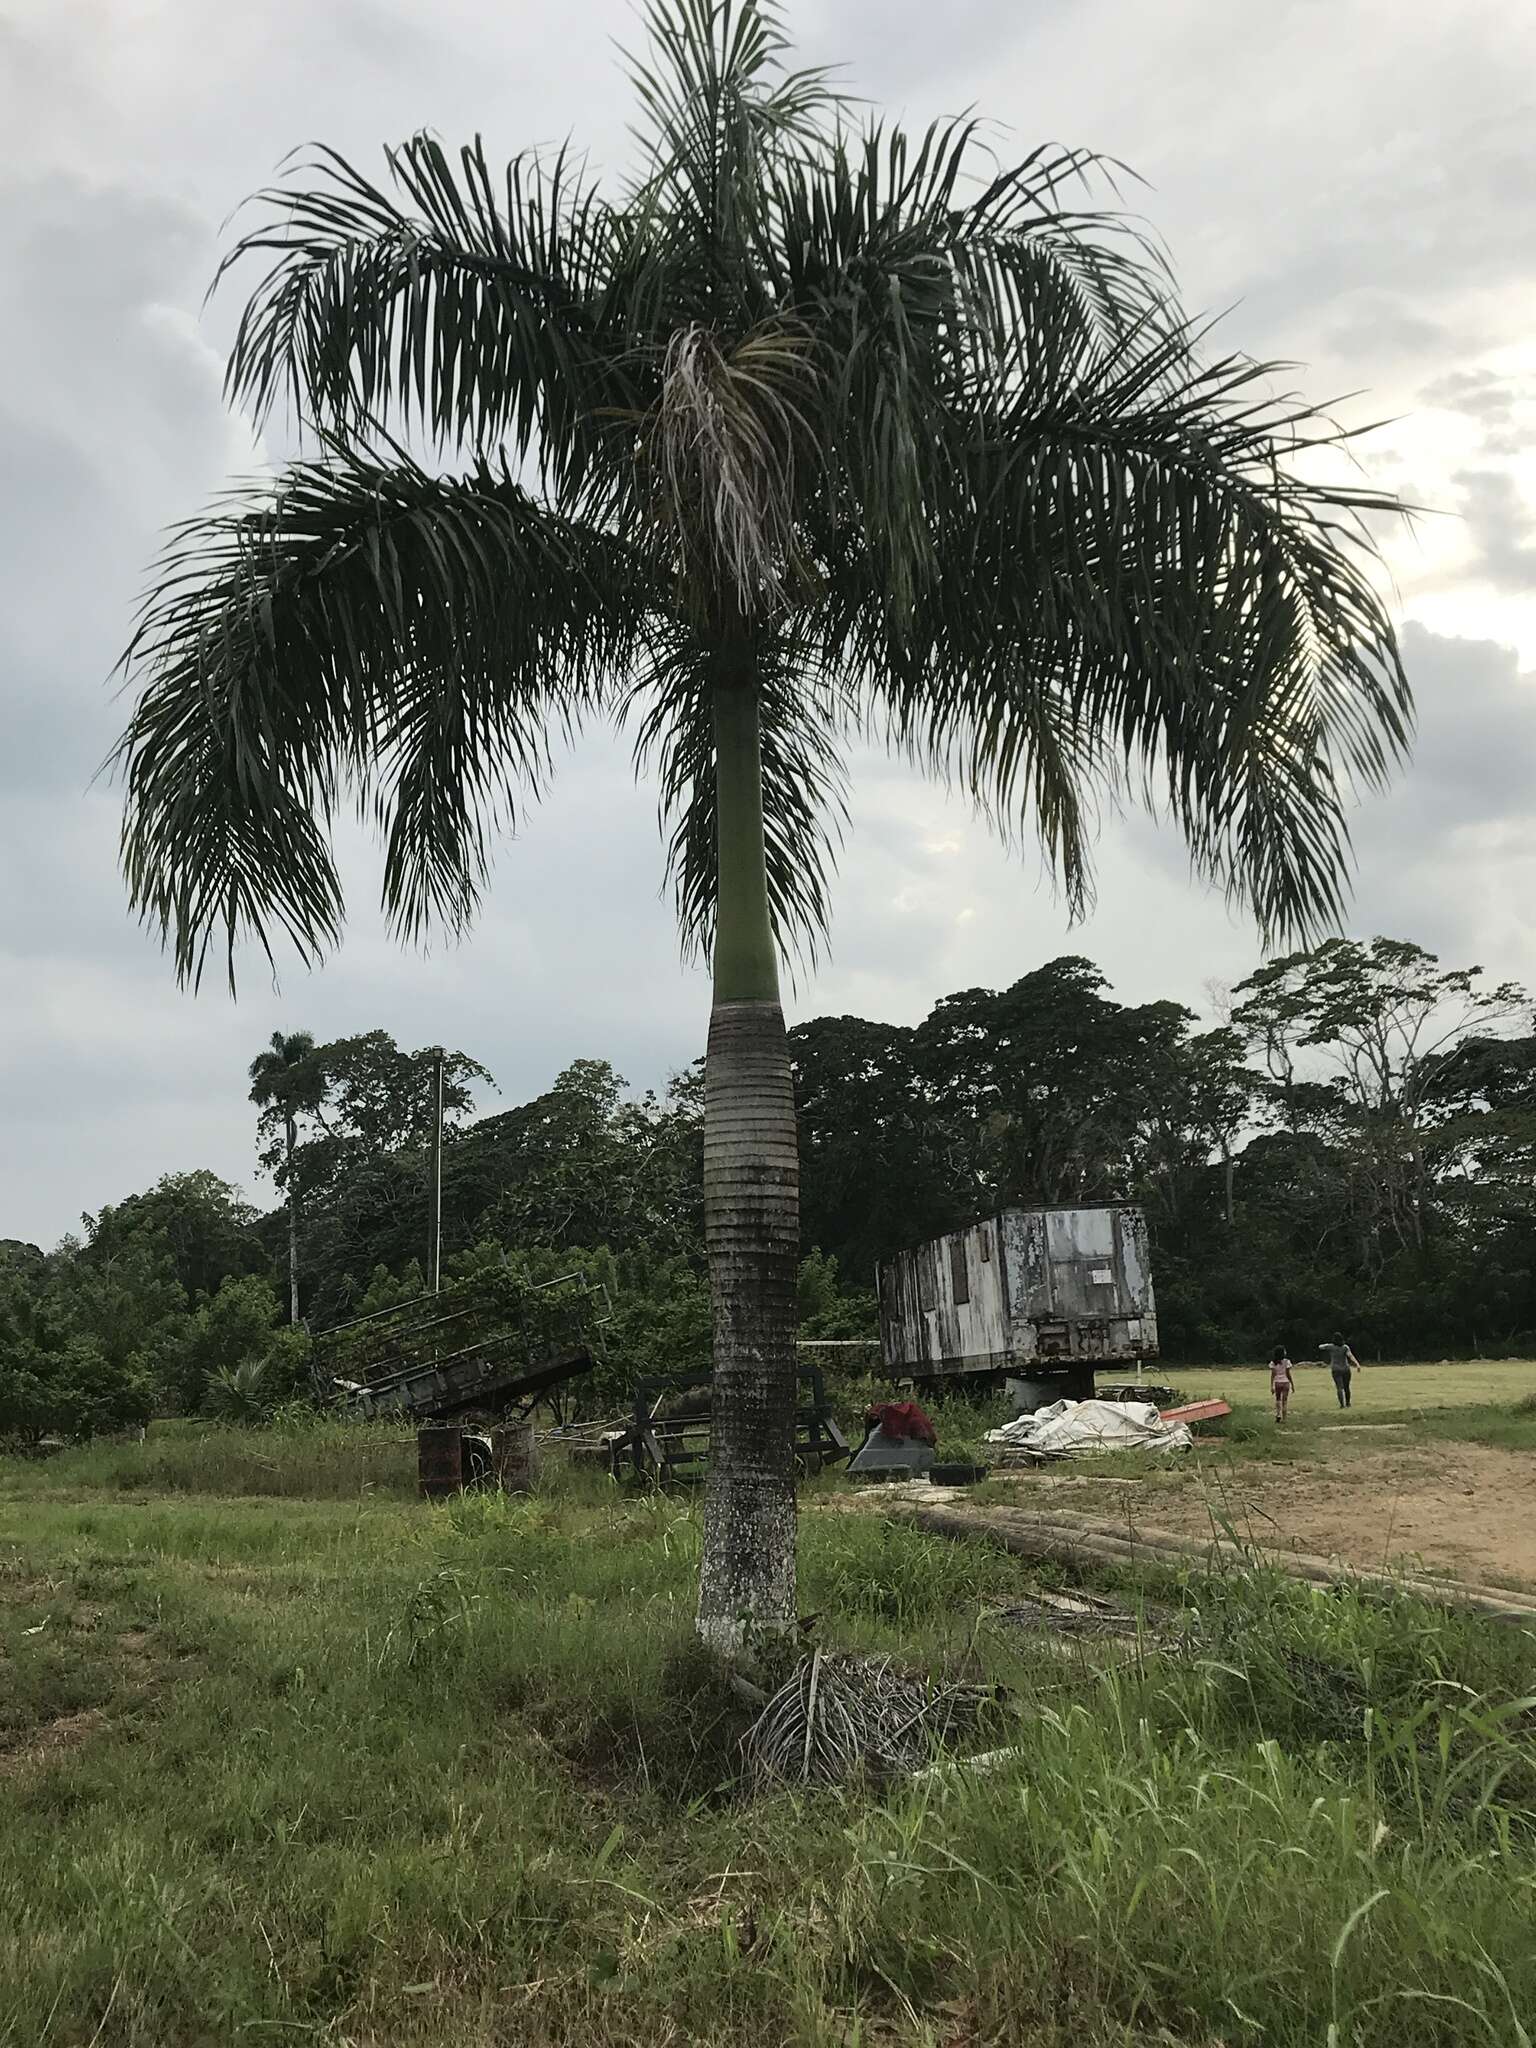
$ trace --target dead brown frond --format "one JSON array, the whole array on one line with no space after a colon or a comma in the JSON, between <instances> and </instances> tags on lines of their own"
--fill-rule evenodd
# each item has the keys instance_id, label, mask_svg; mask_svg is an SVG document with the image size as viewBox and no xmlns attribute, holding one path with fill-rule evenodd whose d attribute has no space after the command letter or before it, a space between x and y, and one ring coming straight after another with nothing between
<instances>
[{"instance_id":1,"label":"dead brown frond","mask_svg":"<svg viewBox=\"0 0 1536 2048\"><path fill-rule=\"evenodd\" d=\"M666 345L661 391L649 435L651 473L659 515L675 535L686 558L702 557L714 583L733 592L748 612L779 591L792 553L797 457L813 437L807 411L815 380L805 338L782 324L750 334L727 352L709 331L695 323L674 333Z\"/></svg>"},{"instance_id":2,"label":"dead brown frond","mask_svg":"<svg viewBox=\"0 0 1536 2048\"><path fill-rule=\"evenodd\" d=\"M903 1775L921 1767L939 1750L953 1747L1004 1706L1006 1696L999 1687L940 1683L898 1667L888 1658L818 1652L801 1661L764 1708L743 1741L747 1779L759 1789L783 1783L834 1784L866 1772L879 1776Z\"/></svg>"}]
</instances>

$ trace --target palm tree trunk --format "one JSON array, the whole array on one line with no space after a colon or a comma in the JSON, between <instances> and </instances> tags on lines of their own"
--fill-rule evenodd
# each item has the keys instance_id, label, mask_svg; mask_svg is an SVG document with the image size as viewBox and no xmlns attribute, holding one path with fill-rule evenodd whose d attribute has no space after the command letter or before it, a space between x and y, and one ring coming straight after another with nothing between
<instances>
[{"instance_id":1,"label":"palm tree trunk","mask_svg":"<svg viewBox=\"0 0 1536 2048\"><path fill-rule=\"evenodd\" d=\"M293 1117L286 1119L286 1175L288 1183L288 1256L290 1324L297 1327L299 1321L299 1210L298 1191L294 1177L294 1155L296 1143L296 1127Z\"/></svg>"},{"instance_id":2,"label":"palm tree trunk","mask_svg":"<svg viewBox=\"0 0 1536 2048\"><path fill-rule=\"evenodd\" d=\"M750 684L719 689L715 709L719 877L713 999L705 1084L704 1197L713 1322L712 1450L707 1490L697 1626L703 1641L725 1654L737 1654L751 1638L788 1633L796 1622L794 1424L797 1395L795 1324L799 1245L797 1132L786 1034L780 1001L765 865L758 703Z\"/></svg>"}]
</instances>

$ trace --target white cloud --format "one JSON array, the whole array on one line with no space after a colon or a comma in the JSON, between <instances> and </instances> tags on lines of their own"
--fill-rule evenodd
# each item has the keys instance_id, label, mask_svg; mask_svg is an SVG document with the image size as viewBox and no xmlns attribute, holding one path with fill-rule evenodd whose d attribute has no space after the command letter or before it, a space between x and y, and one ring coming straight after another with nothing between
<instances>
[{"instance_id":1,"label":"white cloud","mask_svg":"<svg viewBox=\"0 0 1536 2048\"><path fill-rule=\"evenodd\" d=\"M178 1166L206 1163L238 1179L252 1166L244 1065L276 1023L334 1033L383 1026L413 1045L444 1038L484 1057L513 1097L544 1084L569 1057L605 1053L638 1081L657 1080L701 1046L707 990L678 967L650 793L633 790L621 747L585 748L501 862L487 915L467 947L423 958L396 949L374 914L375 853L348 846L358 916L336 962L273 993L254 967L238 1008L214 988L193 1001L127 917L115 868L115 800L84 789L121 716L104 685L159 529L263 454L220 402L219 365L239 296L201 307L225 216L298 141L319 136L373 164L381 146L427 124L451 143L483 130L492 154L575 132L608 164L623 158L630 96L606 43L638 33L628 0L594 0L572 12L451 0L425 13L403 0L286 0L214 13L198 0L8 0L0 26L0 862L0 1234L50 1239L76 1215ZM1523 99L1536 57L1536 14L1483 1L1234 8L1220 0L1052 0L1027 10L976 0L943 9L860 0L802 0L790 10L810 58L848 59L850 86L921 120L972 104L1025 139L1087 142L1126 159L1152 182L1135 200L1167 238L1195 306L1237 305L1226 334L1257 353L1298 356L1308 391L1369 390L1349 416L1402 415L1365 454L1369 471L1443 513L1391 543L1425 715L1416 767L1394 795L1360 813L1357 930L1389 929L1536 981L1536 696L1536 612L1524 583L1536 482L1525 466L1536 405L1536 277L1526 219L1536 140ZM1096 911L1076 930L1032 858L1005 855L963 805L873 755L859 760L830 961L794 991L795 1016L836 1008L911 1020L948 989L1007 980L1061 950L1092 955L1132 999L1170 993L1198 1006L1206 980L1237 980L1257 958L1252 926L1191 878L1179 843L1140 818L1104 821Z\"/></svg>"}]
</instances>

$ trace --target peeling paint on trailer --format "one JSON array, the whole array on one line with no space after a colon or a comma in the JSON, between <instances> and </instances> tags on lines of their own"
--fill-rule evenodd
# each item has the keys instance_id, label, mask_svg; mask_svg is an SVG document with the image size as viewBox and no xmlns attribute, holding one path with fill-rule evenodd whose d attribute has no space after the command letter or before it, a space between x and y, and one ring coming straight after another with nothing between
<instances>
[{"instance_id":1,"label":"peeling paint on trailer","mask_svg":"<svg viewBox=\"0 0 1536 2048\"><path fill-rule=\"evenodd\" d=\"M882 1350L888 1370L917 1377L1128 1361L1156 1356L1157 1332L1145 1220L1139 1208L1119 1206L1041 1210L1013 1209L899 1255L881 1267L879 1277Z\"/></svg>"}]
</instances>

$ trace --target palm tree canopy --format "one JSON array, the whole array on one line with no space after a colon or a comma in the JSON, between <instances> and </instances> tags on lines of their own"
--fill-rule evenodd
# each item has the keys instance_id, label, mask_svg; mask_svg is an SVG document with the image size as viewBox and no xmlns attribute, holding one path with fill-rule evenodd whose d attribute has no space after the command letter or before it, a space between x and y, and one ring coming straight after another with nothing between
<instances>
[{"instance_id":1,"label":"palm tree canopy","mask_svg":"<svg viewBox=\"0 0 1536 2048\"><path fill-rule=\"evenodd\" d=\"M274 1111L280 1118L318 1105L324 1094L324 1078L315 1061L316 1045L313 1035L306 1031L285 1034L274 1030L268 1048L256 1056L249 1069L250 1088L249 1099L260 1108Z\"/></svg>"},{"instance_id":2,"label":"palm tree canopy","mask_svg":"<svg viewBox=\"0 0 1536 2048\"><path fill-rule=\"evenodd\" d=\"M767 0L653 0L650 58L633 73L641 111L639 171L610 192L569 151L493 168L478 140L453 156L425 136L389 153L380 184L324 150L266 195L226 263L263 262L229 361L229 394L261 419L286 402L316 441L313 456L222 501L171 538L126 658L141 690L117 757L127 782L123 853L133 901L195 979L213 941L286 936L312 958L339 936L343 905L329 831L350 794L383 830L385 906L402 931L472 915L498 834L547 779L552 741L597 718L624 722L659 782L684 935L707 943L715 895L713 700L746 684L759 694L770 898L781 945L814 944L824 925L847 742L872 734L958 786L1006 832L1033 830L1075 909L1087 899L1097 800L1127 790L1175 818L1200 868L1250 903L1267 931L1298 934L1338 916L1352 792L1380 781L1406 746L1411 708L1365 522L1394 504L1313 456L1345 438L1324 415L1274 394L1273 367L1215 352L1180 312L1158 252L1123 215L1088 209L1099 160L1053 147L999 169L965 121L915 139L856 119L820 75L796 70Z\"/></svg>"}]
</instances>

